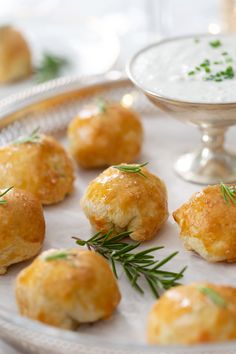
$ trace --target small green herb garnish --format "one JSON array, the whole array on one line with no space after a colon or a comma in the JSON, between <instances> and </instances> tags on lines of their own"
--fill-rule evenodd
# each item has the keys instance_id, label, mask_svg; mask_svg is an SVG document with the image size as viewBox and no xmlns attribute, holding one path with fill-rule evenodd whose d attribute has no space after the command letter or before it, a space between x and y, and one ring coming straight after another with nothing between
<instances>
[{"instance_id":1,"label":"small green herb garnish","mask_svg":"<svg viewBox=\"0 0 236 354\"><path fill-rule=\"evenodd\" d=\"M226 79L232 79L234 76L234 70L232 66L228 66L224 71L220 71L216 73L205 77L204 80L209 81L222 81Z\"/></svg>"},{"instance_id":2,"label":"small green herb garnish","mask_svg":"<svg viewBox=\"0 0 236 354\"><path fill-rule=\"evenodd\" d=\"M117 169L123 172L131 173L135 173L146 178L148 177L146 175L142 173L142 167L146 166L149 163L147 162L146 162L142 164L128 165L116 165L112 166L112 167Z\"/></svg>"},{"instance_id":3,"label":"small green herb garnish","mask_svg":"<svg viewBox=\"0 0 236 354\"><path fill-rule=\"evenodd\" d=\"M64 259L68 258L68 257L70 254L64 251L57 251L53 253L46 257L45 258L46 261L51 261L60 259Z\"/></svg>"},{"instance_id":4,"label":"small green herb garnish","mask_svg":"<svg viewBox=\"0 0 236 354\"><path fill-rule=\"evenodd\" d=\"M195 38L194 41L195 43L199 43L200 41L200 39L199 38Z\"/></svg>"},{"instance_id":5,"label":"small green herb garnish","mask_svg":"<svg viewBox=\"0 0 236 354\"><path fill-rule=\"evenodd\" d=\"M236 188L233 186L229 186L224 184L221 181L220 186L221 193L225 202L225 203L229 205L230 203L235 204L236 204Z\"/></svg>"},{"instance_id":6,"label":"small green herb garnish","mask_svg":"<svg viewBox=\"0 0 236 354\"><path fill-rule=\"evenodd\" d=\"M105 113L107 109L107 102L102 98L98 98L97 102L97 106L99 111L99 113Z\"/></svg>"},{"instance_id":7,"label":"small green herb garnish","mask_svg":"<svg viewBox=\"0 0 236 354\"><path fill-rule=\"evenodd\" d=\"M41 83L57 77L58 77L64 67L68 66L68 60L64 58L47 53L45 53L40 64L36 69L35 71L36 77L37 82Z\"/></svg>"},{"instance_id":8,"label":"small green herb garnish","mask_svg":"<svg viewBox=\"0 0 236 354\"><path fill-rule=\"evenodd\" d=\"M214 48L217 48L221 46L222 44L220 40L216 40L209 42L210 46Z\"/></svg>"},{"instance_id":9,"label":"small green herb garnish","mask_svg":"<svg viewBox=\"0 0 236 354\"><path fill-rule=\"evenodd\" d=\"M87 241L76 237L73 237L78 245L85 246L90 250L94 250L110 261L114 275L118 278L117 267L117 263L121 265L131 285L142 294L145 293L138 280L145 279L149 286L155 297L159 297L159 290L168 289L178 284L177 280L181 279L186 268L185 266L179 273L161 270L161 267L172 259L179 252L175 252L166 257L162 260L156 260L152 252L164 248L162 247L155 247L136 253L131 252L134 250L140 245L140 242L124 242L123 240L133 232L126 231L112 237L112 231L105 234L98 232Z\"/></svg>"},{"instance_id":10,"label":"small green herb garnish","mask_svg":"<svg viewBox=\"0 0 236 354\"><path fill-rule=\"evenodd\" d=\"M214 61L213 63L216 65L224 64L223 63L223 61Z\"/></svg>"},{"instance_id":11,"label":"small green herb garnish","mask_svg":"<svg viewBox=\"0 0 236 354\"><path fill-rule=\"evenodd\" d=\"M30 135L24 137L20 137L12 142L12 144L16 144L31 143L37 143L39 142L41 138L40 134L38 134L40 129L38 126L36 129L34 129Z\"/></svg>"},{"instance_id":12,"label":"small green herb garnish","mask_svg":"<svg viewBox=\"0 0 236 354\"><path fill-rule=\"evenodd\" d=\"M193 71L189 71L188 74L190 76L195 74L195 71L191 70Z\"/></svg>"},{"instance_id":13,"label":"small green herb garnish","mask_svg":"<svg viewBox=\"0 0 236 354\"><path fill-rule=\"evenodd\" d=\"M8 188L3 191L0 195L0 205L4 205L7 204L7 201L4 199L1 198L8 193L13 187L14 186L12 186Z\"/></svg>"},{"instance_id":14,"label":"small green herb garnish","mask_svg":"<svg viewBox=\"0 0 236 354\"><path fill-rule=\"evenodd\" d=\"M210 65L210 60L209 59L205 59L200 65L200 66L205 68L206 67Z\"/></svg>"},{"instance_id":15,"label":"small green herb garnish","mask_svg":"<svg viewBox=\"0 0 236 354\"><path fill-rule=\"evenodd\" d=\"M202 286L201 286L198 288L200 292L207 296L215 305L222 307L226 307L227 305L226 301L222 297L220 294L213 289L208 287Z\"/></svg>"},{"instance_id":16,"label":"small green herb garnish","mask_svg":"<svg viewBox=\"0 0 236 354\"><path fill-rule=\"evenodd\" d=\"M228 55L228 52L225 51L225 52L220 53L224 56Z\"/></svg>"}]
</instances>

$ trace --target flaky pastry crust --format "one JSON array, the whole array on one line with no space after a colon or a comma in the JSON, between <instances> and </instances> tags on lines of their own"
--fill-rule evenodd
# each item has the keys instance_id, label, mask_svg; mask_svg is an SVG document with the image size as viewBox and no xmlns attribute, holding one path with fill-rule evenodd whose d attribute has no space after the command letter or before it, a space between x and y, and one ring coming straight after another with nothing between
<instances>
[{"instance_id":1,"label":"flaky pastry crust","mask_svg":"<svg viewBox=\"0 0 236 354\"><path fill-rule=\"evenodd\" d=\"M52 137L41 135L40 142L32 143L10 144L4 147L0 148L0 188L6 188L10 185L29 191L39 198L42 204L51 204L56 203L64 199L66 195L72 191L74 178L72 161L71 160L62 146Z\"/></svg>"},{"instance_id":2,"label":"flaky pastry crust","mask_svg":"<svg viewBox=\"0 0 236 354\"><path fill-rule=\"evenodd\" d=\"M143 241L151 239L155 236L157 232L162 226L168 217L167 194L166 188L163 182L156 176L150 173L146 168L142 168L142 172L146 177L133 173L123 172L113 167L109 167L94 180L90 183L81 201L81 205L85 213L91 224L96 230L106 232L113 230L115 234L127 230L132 231L131 238L138 241Z\"/></svg>"},{"instance_id":3,"label":"flaky pastry crust","mask_svg":"<svg viewBox=\"0 0 236 354\"><path fill-rule=\"evenodd\" d=\"M219 185L212 186L209 186L193 196L189 201L184 204L177 210L173 213L173 217L180 227L180 236L186 249L195 251L208 261L212 262L223 261L227 261L229 262L236 261L236 226L235 222L236 218L236 206L232 203L227 204L224 199Z\"/></svg>"},{"instance_id":4,"label":"flaky pastry crust","mask_svg":"<svg viewBox=\"0 0 236 354\"><path fill-rule=\"evenodd\" d=\"M65 251L70 255L68 259L61 259L47 260L47 257L55 253L56 250L50 250L43 253L28 267L21 271L16 280L16 298L19 310L22 315L42 322L57 327L68 329L75 329L81 323L85 323L92 322L109 317L116 308L121 298L117 282L106 260L98 254L92 251L75 249Z\"/></svg>"},{"instance_id":5,"label":"flaky pastry crust","mask_svg":"<svg viewBox=\"0 0 236 354\"><path fill-rule=\"evenodd\" d=\"M7 267L13 264L29 259L38 254L44 241L45 229L45 223L41 203L31 193L15 188L14 188L0 198L7 202L4 204L0 204L0 274L4 274L7 270ZM2 194L3 190L0 191Z\"/></svg>"},{"instance_id":6,"label":"flaky pastry crust","mask_svg":"<svg viewBox=\"0 0 236 354\"><path fill-rule=\"evenodd\" d=\"M152 308L148 318L148 342L151 344L182 344L186 345L213 342L220 342L236 338L236 288L225 286L215 285L207 283L194 283L189 285L174 287L169 290L156 302ZM214 291L224 301L224 305L213 301L208 295L200 290L206 288Z\"/></svg>"},{"instance_id":7,"label":"flaky pastry crust","mask_svg":"<svg viewBox=\"0 0 236 354\"><path fill-rule=\"evenodd\" d=\"M107 104L105 112L99 112L98 106L94 106L88 107L81 111L77 117L72 120L68 128L68 135L70 151L79 165L86 168L94 168L118 164L122 162L131 162L138 158L141 149L143 132L141 123L137 114L131 110L117 103Z\"/></svg>"}]
</instances>

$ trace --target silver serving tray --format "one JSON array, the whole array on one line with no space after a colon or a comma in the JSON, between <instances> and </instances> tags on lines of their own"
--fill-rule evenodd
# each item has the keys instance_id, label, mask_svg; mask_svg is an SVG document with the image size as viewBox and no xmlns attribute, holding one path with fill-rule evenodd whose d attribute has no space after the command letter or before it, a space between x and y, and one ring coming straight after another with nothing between
<instances>
[{"instance_id":1,"label":"silver serving tray","mask_svg":"<svg viewBox=\"0 0 236 354\"><path fill-rule=\"evenodd\" d=\"M175 176L171 169L172 161L179 149L186 147L196 138L195 133L190 127L183 127L177 122L169 120L154 108L150 104L143 95L138 92L127 78L122 77L118 72L112 72L107 75L84 78L64 78L44 84L10 97L0 102L0 146L16 138L21 133L31 132L35 127L40 126L42 131L56 135L65 143L65 128L82 105L97 97L102 96L110 100L126 100L139 112L143 119L146 135L142 157L142 161L150 161L150 169L166 181L169 192L170 211L178 206L200 187L186 183ZM172 346L148 346L145 342L145 325L147 313L155 299L148 294L143 297L135 292L121 275L120 285L123 296L122 301L117 312L111 320L102 322L89 327L82 327L76 332L71 332L47 326L35 321L29 320L18 315L14 300L14 280L19 270L29 263L25 262L11 267L6 275L0 277L0 338L21 349L25 352L55 354L65 353L76 354L123 354L130 353L141 354L148 353L201 354L236 353L236 342L219 344L188 347ZM71 239L72 233L79 232L82 237L89 237L91 233L88 223L78 206L81 195L89 180L95 177L100 171L86 171L78 169L75 193L60 204L44 208L47 224L47 234L44 248L73 246ZM226 281L236 286L235 266L222 264L210 265L203 260L183 250L182 246L178 238L178 229L170 218L166 225L155 240L147 245L158 244L166 246L161 257L179 248L180 252L170 267L178 269L187 264L189 268L184 279L185 283L196 280L209 280L222 283ZM63 223L69 216L71 216L71 223L63 234Z\"/></svg>"}]
</instances>

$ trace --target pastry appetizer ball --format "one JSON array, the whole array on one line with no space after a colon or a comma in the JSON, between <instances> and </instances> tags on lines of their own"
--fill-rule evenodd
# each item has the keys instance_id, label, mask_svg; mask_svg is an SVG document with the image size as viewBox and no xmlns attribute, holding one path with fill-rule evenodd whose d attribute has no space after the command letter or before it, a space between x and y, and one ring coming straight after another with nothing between
<instances>
[{"instance_id":1,"label":"pastry appetizer ball","mask_svg":"<svg viewBox=\"0 0 236 354\"><path fill-rule=\"evenodd\" d=\"M117 282L106 260L101 256L95 252L86 250L71 249L69 250L50 250L43 253L28 267L21 271L17 278L16 285L16 298L19 310L22 315L48 324L66 329L75 329L81 323L89 323L102 319L108 318L116 308L121 298Z\"/></svg>"},{"instance_id":2,"label":"pastry appetizer ball","mask_svg":"<svg viewBox=\"0 0 236 354\"><path fill-rule=\"evenodd\" d=\"M194 251L210 262L225 261L236 261L236 205L224 199L224 194L220 185L215 185L213 186L209 186L193 196L189 201L184 204L177 210L173 214L175 221L180 225L180 236L186 249Z\"/></svg>"},{"instance_id":3,"label":"pastry appetizer ball","mask_svg":"<svg viewBox=\"0 0 236 354\"><path fill-rule=\"evenodd\" d=\"M0 188L5 188L10 185L29 191L39 198L43 204L51 204L63 200L65 196L71 192L73 187L73 167L71 161L63 147L54 139L50 137L35 133L29 138L19 140L5 147L0 148Z\"/></svg>"},{"instance_id":4,"label":"pastry appetizer ball","mask_svg":"<svg viewBox=\"0 0 236 354\"><path fill-rule=\"evenodd\" d=\"M152 174L145 168L138 165L122 165L114 166L107 169L94 180L90 183L81 201L81 205L85 213L91 224L96 230L106 232L114 229L114 234L124 231L132 231L131 238L138 241L145 241L153 238L158 230L162 227L168 216L167 199L167 194L165 185L159 178ZM141 172L131 172L138 169Z\"/></svg>"},{"instance_id":5,"label":"pastry appetizer ball","mask_svg":"<svg viewBox=\"0 0 236 354\"><path fill-rule=\"evenodd\" d=\"M20 32L9 26L0 27L0 83L5 83L15 81L30 75L32 71L31 56L29 48L25 40Z\"/></svg>"},{"instance_id":6,"label":"pastry appetizer ball","mask_svg":"<svg viewBox=\"0 0 236 354\"><path fill-rule=\"evenodd\" d=\"M41 203L31 193L15 188L4 190L0 189L0 269L0 274L4 274L7 270L7 267L13 264L29 259L38 254L44 240L45 230L45 223Z\"/></svg>"},{"instance_id":7,"label":"pastry appetizer ball","mask_svg":"<svg viewBox=\"0 0 236 354\"><path fill-rule=\"evenodd\" d=\"M154 305L148 317L148 340L150 344L182 344L186 345L213 342L220 342L233 339L236 339L236 288L225 286L221 286L205 283L195 283L185 286L180 286L172 288L165 293Z\"/></svg>"},{"instance_id":8,"label":"pastry appetizer ball","mask_svg":"<svg viewBox=\"0 0 236 354\"><path fill-rule=\"evenodd\" d=\"M78 164L86 168L93 168L134 161L139 155L141 149L143 132L141 123L137 114L117 103L108 104L103 102L90 107L84 108L74 120L70 124L68 130L68 135L70 150Z\"/></svg>"}]
</instances>

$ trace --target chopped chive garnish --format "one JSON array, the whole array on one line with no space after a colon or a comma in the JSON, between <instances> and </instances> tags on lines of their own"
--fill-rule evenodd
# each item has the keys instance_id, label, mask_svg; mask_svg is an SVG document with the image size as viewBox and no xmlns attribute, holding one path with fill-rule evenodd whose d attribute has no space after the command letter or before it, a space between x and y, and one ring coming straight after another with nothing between
<instances>
[{"instance_id":1,"label":"chopped chive garnish","mask_svg":"<svg viewBox=\"0 0 236 354\"><path fill-rule=\"evenodd\" d=\"M194 75L195 75L195 71L193 70L191 71L189 71L188 74L189 76Z\"/></svg>"},{"instance_id":2,"label":"chopped chive garnish","mask_svg":"<svg viewBox=\"0 0 236 354\"><path fill-rule=\"evenodd\" d=\"M209 42L210 46L214 48L217 48L221 46L222 44L220 40L216 40Z\"/></svg>"},{"instance_id":3,"label":"chopped chive garnish","mask_svg":"<svg viewBox=\"0 0 236 354\"><path fill-rule=\"evenodd\" d=\"M201 67L205 67L210 65L210 60L209 59L205 59L200 65Z\"/></svg>"},{"instance_id":4,"label":"chopped chive garnish","mask_svg":"<svg viewBox=\"0 0 236 354\"><path fill-rule=\"evenodd\" d=\"M215 74L212 74L204 78L204 80L209 81L215 81L217 82L222 81L226 79L232 79L234 76L234 70L232 66L228 66L225 71L220 71Z\"/></svg>"}]
</instances>

